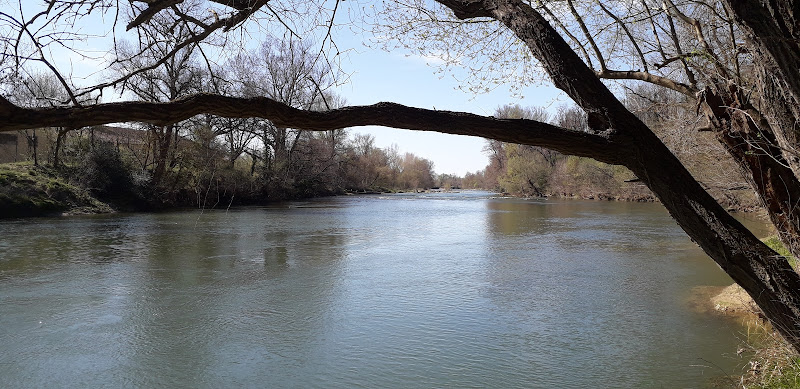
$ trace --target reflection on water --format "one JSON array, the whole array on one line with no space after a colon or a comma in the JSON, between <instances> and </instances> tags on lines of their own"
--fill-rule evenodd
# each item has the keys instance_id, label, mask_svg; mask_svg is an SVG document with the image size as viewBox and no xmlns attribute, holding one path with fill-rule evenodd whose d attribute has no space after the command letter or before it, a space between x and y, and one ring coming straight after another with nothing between
<instances>
[{"instance_id":1,"label":"reflection on water","mask_svg":"<svg viewBox=\"0 0 800 389\"><path fill-rule=\"evenodd\" d=\"M697 387L722 374L736 374L741 361L735 354L740 329L736 323L692 311L686 303L693 286L726 284L731 281L691 243L659 205L572 201L497 199L479 191L456 194L398 195L333 198L227 211L94 216L0 222L0 377L4 387L526 387Z\"/></svg>"}]
</instances>

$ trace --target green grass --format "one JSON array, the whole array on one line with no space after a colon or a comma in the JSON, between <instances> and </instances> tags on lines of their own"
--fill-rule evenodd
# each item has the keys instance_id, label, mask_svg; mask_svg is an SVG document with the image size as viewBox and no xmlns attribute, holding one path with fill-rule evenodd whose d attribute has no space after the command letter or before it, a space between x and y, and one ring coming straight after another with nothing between
<instances>
[{"instance_id":1,"label":"green grass","mask_svg":"<svg viewBox=\"0 0 800 389\"><path fill-rule=\"evenodd\" d=\"M794 360L780 367L774 366L770 372L764 374L763 380L748 386L748 388L771 389L789 389L800 388L800 360L794 358Z\"/></svg>"},{"instance_id":2,"label":"green grass","mask_svg":"<svg viewBox=\"0 0 800 389\"><path fill-rule=\"evenodd\" d=\"M30 163L9 163L0 165L0 218L38 216L56 214L79 210L83 212L92 212L109 211L108 207L95 199L85 190L72 184L56 170L51 168L34 166Z\"/></svg>"},{"instance_id":3,"label":"green grass","mask_svg":"<svg viewBox=\"0 0 800 389\"><path fill-rule=\"evenodd\" d=\"M765 244L771 248L779 254L787 258L791 266L796 270L798 269L798 262L797 260L784 245L776 235L772 235L762 240Z\"/></svg>"}]
</instances>

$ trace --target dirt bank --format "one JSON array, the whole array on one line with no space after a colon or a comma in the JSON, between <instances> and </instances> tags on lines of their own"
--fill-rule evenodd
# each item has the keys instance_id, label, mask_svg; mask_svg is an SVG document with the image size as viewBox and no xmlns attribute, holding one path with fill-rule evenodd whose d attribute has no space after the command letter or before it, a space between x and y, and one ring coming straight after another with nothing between
<instances>
[{"instance_id":1,"label":"dirt bank","mask_svg":"<svg viewBox=\"0 0 800 389\"><path fill-rule=\"evenodd\" d=\"M25 217L66 214L105 213L114 211L109 205L96 199L86 190L70 183L56 171L51 168L33 166L28 163L10 163L0 165L0 219L4 218Z\"/></svg>"}]
</instances>

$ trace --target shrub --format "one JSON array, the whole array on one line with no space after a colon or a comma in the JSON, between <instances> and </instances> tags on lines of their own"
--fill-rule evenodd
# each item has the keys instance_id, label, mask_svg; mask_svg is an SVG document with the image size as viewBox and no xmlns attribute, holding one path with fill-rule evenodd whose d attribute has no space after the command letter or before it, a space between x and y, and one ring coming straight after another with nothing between
<instances>
[{"instance_id":1,"label":"shrub","mask_svg":"<svg viewBox=\"0 0 800 389\"><path fill-rule=\"evenodd\" d=\"M130 172L123 160L119 151L114 145L106 142L99 142L87 152L79 169L78 176L78 181L95 195L102 198L113 198L129 196L132 192L133 180Z\"/></svg>"}]
</instances>

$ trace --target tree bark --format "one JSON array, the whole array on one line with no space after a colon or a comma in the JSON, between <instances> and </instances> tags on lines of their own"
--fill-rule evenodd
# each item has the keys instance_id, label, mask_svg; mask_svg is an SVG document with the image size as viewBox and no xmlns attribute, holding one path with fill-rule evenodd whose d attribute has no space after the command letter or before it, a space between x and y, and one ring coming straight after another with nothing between
<instances>
[{"instance_id":1,"label":"tree bark","mask_svg":"<svg viewBox=\"0 0 800 389\"><path fill-rule=\"evenodd\" d=\"M790 0L726 0L727 5L733 12L737 22L745 34L753 61L755 82L751 99L757 107L751 107L749 101L744 101L743 94L718 91L718 97L706 93L707 98L715 99L715 105L706 104L706 112L713 124L722 124L717 129L718 138L750 176L755 188L765 205L775 226L779 229L783 241L795 256L800 256L800 180L800 73L800 3Z\"/></svg>"},{"instance_id":2,"label":"tree bark","mask_svg":"<svg viewBox=\"0 0 800 389\"><path fill-rule=\"evenodd\" d=\"M747 35L753 49L757 50L754 56L756 59L755 63L765 66L773 71L776 79L780 80L785 90L785 96L790 97L795 105L800 101L800 72L797 67L800 62L800 4L793 0L726 0L727 5L733 10L737 23ZM767 63L757 61L763 58Z\"/></svg>"},{"instance_id":3,"label":"tree bark","mask_svg":"<svg viewBox=\"0 0 800 389\"><path fill-rule=\"evenodd\" d=\"M800 256L800 189L800 182L790 164L784 157L774 130L770 123L753 107L747 102L745 96L732 84L726 94L713 92L709 87L698 95L699 105L712 125L717 139L740 167L752 187L760 197L773 225L777 228L782 240L795 256Z\"/></svg>"},{"instance_id":4,"label":"tree bark","mask_svg":"<svg viewBox=\"0 0 800 389\"><path fill-rule=\"evenodd\" d=\"M525 119L500 119L465 113L415 108L393 103L379 103L368 106L356 106L324 111L310 111L297 109L265 97L241 98L209 94L196 94L170 102L131 102L109 103L78 107L42 108L24 108L8 103L6 114L0 108L0 132L31 128L49 127L56 123L67 123L74 128L122 122L139 122L161 125L179 122L202 113L231 118L262 118L270 120L277 126L316 131L326 131L358 126L376 125L397 128L490 138L510 143L537 145L567 154L589 157L611 164L619 164L620 158L614 153L608 153L603 150L619 150L607 136L592 134ZM0 107L3 99L0 95Z\"/></svg>"}]
</instances>

